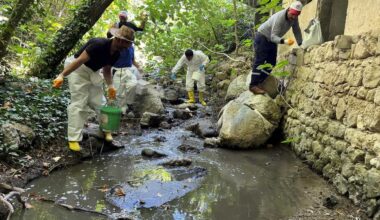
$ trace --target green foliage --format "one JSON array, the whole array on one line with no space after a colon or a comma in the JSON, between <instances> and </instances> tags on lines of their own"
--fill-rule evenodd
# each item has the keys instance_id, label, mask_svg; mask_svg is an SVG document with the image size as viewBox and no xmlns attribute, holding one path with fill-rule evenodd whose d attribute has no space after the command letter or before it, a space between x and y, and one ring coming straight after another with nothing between
<instances>
[{"instance_id":1,"label":"green foliage","mask_svg":"<svg viewBox=\"0 0 380 220\"><path fill-rule=\"evenodd\" d=\"M274 13L279 11L283 9L281 5L282 1L280 0L259 0L258 4L259 6L257 9L257 14L258 12L261 16L260 19L260 23L256 25L256 29L257 28L268 19L272 12Z\"/></svg>"},{"instance_id":2,"label":"green foliage","mask_svg":"<svg viewBox=\"0 0 380 220\"><path fill-rule=\"evenodd\" d=\"M281 61L280 61L273 67L274 66L269 63L266 63L259 66L258 67L259 70L268 71L268 72L271 70L270 74L278 78L285 77L286 77L290 76L290 72L285 70L286 66L289 64L288 60L283 60Z\"/></svg>"},{"instance_id":3,"label":"green foliage","mask_svg":"<svg viewBox=\"0 0 380 220\"><path fill-rule=\"evenodd\" d=\"M242 45L246 47L251 48L253 44L253 41L250 39L245 39L244 41L243 39Z\"/></svg>"},{"instance_id":4,"label":"green foliage","mask_svg":"<svg viewBox=\"0 0 380 220\"><path fill-rule=\"evenodd\" d=\"M51 80L46 80L37 82L33 82L29 80L15 80L12 82L7 82L7 88L1 87L0 90L0 99L4 103L0 103L5 107L0 108L0 126L6 123L15 122L25 125L33 129L36 135L36 139L37 143L44 144L49 143L50 141L65 138L66 131L65 133L67 117L66 109L69 102L69 95L67 89L58 90L51 88ZM13 150L12 146L8 146L2 142L3 138L0 137L0 156L5 155L19 153L19 152ZM0 135L7 135L0 132Z\"/></svg>"},{"instance_id":5,"label":"green foliage","mask_svg":"<svg viewBox=\"0 0 380 220\"><path fill-rule=\"evenodd\" d=\"M36 61L42 50L46 48L52 40L55 34L71 16L72 12L81 0L70 0L54 3L50 0L39 0L41 1L36 1L32 8L25 12L20 26L16 29L16 33L12 38L8 48L12 62L13 69L12 72L15 75L23 76ZM11 12L11 7L15 1L8 0L9 3L4 6L0 6L0 15L2 11L5 17L9 17Z\"/></svg>"},{"instance_id":6,"label":"green foliage","mask_svg":"<svg viewBox=\"0 0 380 220\"><path fill-rule=\"evenodd\" d=\"M298 137L291 137L289 138L288 138L281 142L282 144L286 144L295 143L299 142L300 138Z\"/></svg>"}]
</instances>

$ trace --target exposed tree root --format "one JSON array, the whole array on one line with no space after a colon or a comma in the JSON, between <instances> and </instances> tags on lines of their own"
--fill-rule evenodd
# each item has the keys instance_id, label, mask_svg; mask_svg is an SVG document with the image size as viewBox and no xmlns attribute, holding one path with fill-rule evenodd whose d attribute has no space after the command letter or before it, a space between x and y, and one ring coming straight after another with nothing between
<instances>
[{"instance_id":1,"label":"exposed tree root","mask_svg":"<svg viewBox=\"0 0 380 220\"><path fill-rule=\"evenodd\" d=\"M22 188L14 187L4 183L0 183L0 190L3 191L8 191L8 193L6 194L0 193L0 202L2 202L8 210L8 214L6 219L9 220L11 216L14 212L14 208L12 204L11 204L9 200L13 197L14 197L22 204L23 208L23 209L31 207L30 205L23 200L22 201L21 194L22 193L26 191Z\"/></svg>"}]
</instances>

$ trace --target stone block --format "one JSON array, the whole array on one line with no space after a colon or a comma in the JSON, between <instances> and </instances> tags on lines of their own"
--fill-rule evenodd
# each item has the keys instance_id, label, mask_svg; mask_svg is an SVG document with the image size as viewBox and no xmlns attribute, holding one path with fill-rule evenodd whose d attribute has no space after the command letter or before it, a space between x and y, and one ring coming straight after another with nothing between
<instances>
[{"instance_id":1,"label":"stone block","mask_svg":"<svg viewBox=\"0 0 380 220\"><path fill-rule=\"evenodd\" d=\"M354 165L354 167L353 176L350 177L352 182L359 184L363 184L367 176L367 170L364 164L362 164L358 163Z\"/></svg>"},{"instance_id":2,"label":"stone block","mask_svg":"<svg viewBox=\"0 0 380 220\"><path fill-rule=\"evenodd\" d=\"M370 159L369 160L369 164L375 168L378 169L380 169L380 157L375 157Z\"/></svg>"},{"instance_id":3,"label":"stone block","mask_svg":"<svg viewBox=\"0 0 380 220\"><path fill-rule=\"evenodd\" d=\"M297 50L296 51L296 65L298 66L302 66L304 63L304 50L300 48Z\"/></svg>"},{"instance_id":4,"label":"stone block","mask_svg":"<svg viewBox=\"0 0 380 220\"><path fill-rule=\"evenodd\" d=\"M363 114L358 114L357 117L357 122L356 127L361 130L365 130L366 129L366 125L365 116L364 118Z\"/></svg>"},{"instance_id":5,"label":"stone block","mask_svg":"<svg viewBox=\"0 0 380 220\"><path fill-rule=\"evenodd\" d=\"M351 128L347 128L345 134L345 138L344 136L345 141L346 141L352 145L357 146L363 146L363 145L365 142L366 137L367 133L364 132L356 129Z\"/></svg>"},{"instance_id":6,"label":"stone block","mask_svg":"<svg viewBox=\"0 0 380 220\"><path fill-rule=\"evenodd\" d=\"M380 83L380 69L378 66L370 65L365 68L363 74L363 85L367 88L376 88Z\"/></svg>"},{"instance_id":7,"label":"stone block","mask_svg":"<svg viewBox=\"0 0 380 220\"><path fill-rule=\"evenodd\" d=\"M361 150L357 149L353 150L353 151L348 153L348 155L350 159L352 162L353 163L359 163L364 162L365 152Z\"/></svg>"},{"instance_id":8,"label":"stone block","mask_svg":"<svg viewBox=\"0 0 380 220\"><path fill-rule=\"evenodd\" d=\"M343 84L347 82L348 70L346 65L340 65L337 70L338 70L337 73L336 77L334 81L334 85L338 85Z\"/></svg>"},{"instance_id":9,"label":"stone block","mask_svg":"<svg viewBox=\"0 0 380 220\"><path fill-rule=\"evenodd\" d=\"M376 155L377 156L379 156L380 158L380 140L377 141L373 144L372 149Z\"/></svg>"},{"instance_id":10,"label":"stone block","mask_svg":"<svg viewBox=\"0 0 380 220\"><path fill-rule=\"evenodd\" d=\"M364 188L367 198L376 198L376 197L380 196L380 171L376 169L373 168L368 171L366 176Z\"/></svg>"},{"instance_id":11,"label":"stone block","mask_svg":"<svg viewBox=\"0 0 380 220\"><path fill-rule=\"evenodd\" d=\"M343 51L339 51L338 55L338 59L341 60L346 60L350 59L351 55L352 54L350 50L341 50Z\"/></svg>"},{"instance_id":12,"label":"stone block","mask_svg":"<svg viewBox=\"0 0 380 220\"><path fill-rule=\"evenodd\" d=\"M329 178L327 179L331 179L335 176L336 176L337 171L336 170L333 166L332 164L326 164L323 168L322 170L323 174L323 176Z\"/></svg>"},{"instance_id":13,"label":"stone block","mask_svg":"<svg viewBox=\"0 0 380 220\"><path fill-rule=\"evenodd\" d=\"M346 117L345 117L343 122L346 126L351 127L356 127L357 123L358 115L357 111L355 111L351 110L351 111L346 112Z\"/></svg>"},{"instance_id":14,"label":"stone block","mask_svg":"<svg viewBox=\"0 0 380 220\"><path fill-rule=\"evenodd\" d=\"M341 120L344 116L346 112L346 108L347 108L345 100L342 98L340 98L337 104L336 109L336 116L337 120Z\"/></svg>"},{"instance_id":15,"label":"stone block","mask_svg":"<svg viewBox=\"0 0 380 220\"><path fill-rule=\"evenodd\" d=\"M377 88L375 91L374 100L375 104L380 105L380 88Z\"/></svg>"},{"instance_id":16,"label":"stone block","mask_svg":"<svg viewBox=\"0 0 380 220\"><path fill-rule=\"evenodd\" d=\"M350 86L354 86L356 87L361 85L362 84L363 76L363 69L361 68L350 69L347 79L347 83L348 82Z\"/></svg>"},{"instance_id":17,"label":"stone block","mask_svg":"<svg viewBox=\"0 0 380 220\"><path fill-rule=\"evenodd\" d=\"M344 141L338 140L337 142L336 140L334 147L337 152L340 153L344 152L348 147L348 143Z\"/></svg>"},{"instance_id":18,"label":"stone block","mask_svg":"<svg viewBox=\"0 0 380 220\"><path fill-rule=\"evenodd\" d=\"M323 146L317 141L313 141L312 144L312 150L315 156L319 156L323 151Z\"/></svg>"},{"instance_id":19,"label":"stone block","mask_svg":"<svg viewBox=\"0 0 380 220\"><path fill-rule=\"evenodd\" d=\"M369 121L370 125L369 123L369 130L375 132L380 132L380 107L377 107L375 112L372 112L375 114L371 115L372 120Z\"/></svg>"},{"instance_id":20,"label":"stone block","mask_svg":"<svg viewBox=\"0 0 380 220\"><path fill-rule=\"evenodd\" d=\"M354 165L350 162L344 162L342 166L342 170L341 172L344 177L348 178L352 176L353 174L354 169Z\"/></svg>"},{"instance_id":21,"label":"stone block","mask_svg":"<svg viewBox=\"0 0 380 220\"><path fill-rule=\"evenodd\" d=\"M356 59L363 59L368 58L371 54L370 55L370 50L366 44L364 40L365 39L361 39L355 46L353 50L353 56Z\"/></svg>"},{"instance_id":22,"label":"stone block","mask_svg":"<svg viewBox=\"0 0 380 220\"><path fill-rule=\"evenodd\" d=\"M360 87L357 93L357 97L361 99L365 99L368 92L368 90L366 88L362 87Z\"/></svg>"},{"instance_id":23,"label":"stone block","mask_svg":"<svg viewBox=\"0 0 380 220\"><path fill-rule=\"evenodd\" d=\"M328 121L324 119L318 118L316 122L318 126L320 132L326 132L328 125Z\"/></svg>"},{"instance_id":24,"label":"stone block","mask_svg":"<svg viewBox=\"0 0 380 220\"><path fill-rule=\"evenodd\" d=\"M333 183L334 185L337 189L340 194L345 195L348 191L348 184L349 184L347 180L341 175L337 174L339 175L336 175L333 179Z\"/></svg>"},{"instance_id":25,"label":"stone block","mask_svg":"<svg viewBox=\"0 0 380 220\"><path fill-rule=\"evenodd\" d=\"M376 100L375 102L376 93L378 89L371 89L369 90L368 91L365 99L367 100L365 101L374 102L376 103L376 104L380 105L380 88L379 91L377 103L376 102Z\"/></svg>"},{"instance_id":26,"label":"stone block","mask_svg":"<svg viewBox=\"0 0 380 220\"><path fill-rule=\"evenodd\" d=\"M331 136L339 138L343 138L345 133L345 129L347 129L343 125L336 121L331 121L328 125L327 131Z\"/></svg>"},{"instance_id":27,"label":"stone block","mask_svg":"<svg viewBox=\"0 0 380 220\"><path fill-rule=\"evenodd\" d=\"M339 35L335 37L334 44L335 48L342 49L350 49L353 42L352 43L352 38L351 36L343 35Z\"/></svg>"}]
</instances>

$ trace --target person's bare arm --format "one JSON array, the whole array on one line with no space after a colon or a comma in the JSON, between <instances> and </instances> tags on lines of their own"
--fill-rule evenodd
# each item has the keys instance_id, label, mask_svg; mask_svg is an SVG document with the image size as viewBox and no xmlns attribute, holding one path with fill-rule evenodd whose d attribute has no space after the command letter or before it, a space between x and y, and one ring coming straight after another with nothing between
<instances>
[{"instance_id":1,"label":"person's bare arm","mask_svg":"<svg viewBox=\"0 0 380 220\"><path fill-rule=\"evenodd\" d=\"M108 66L103 67L103 75L106 82L107 86L112 86L113 84L113 82L111 70L111 66L110 65L106 65Z\"/></svg>"},{"instance_id":2,"label":"person's bare arm","mask_svg":"<svg viewBox=\"0 0 380 220\"><path fill-rule=\"evenodd\" d=\"M69 75L83 64L90 60L90 58L87 52L85 51L84 50L78 58L77 58L65 68L64 69L59 75L62 77L64 77Z\"/></svg>"},{"instance_id":3,"label":"person's bare arm","mask_svg":"<svg viewBox=\"0 0 380 220\"><path fill-rule=\"evenodd\" d=\"M133 59L133 65L137 67L136 68L140 70L140 65L135 61L137 60Z\"/></svg>"}]
</instances>

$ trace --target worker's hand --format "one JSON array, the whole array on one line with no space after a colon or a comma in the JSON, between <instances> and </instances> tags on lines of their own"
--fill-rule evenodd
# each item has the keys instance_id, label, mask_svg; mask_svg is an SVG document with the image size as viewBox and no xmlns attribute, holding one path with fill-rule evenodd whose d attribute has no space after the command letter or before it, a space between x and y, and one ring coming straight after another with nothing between
<instances>
[{"instance_id":1,"label":"worker's hand","mask_svg":"<svg viewBox=\"0 0 380 220\"><path fill-rule=\"evenodd\" d=\"M176 73L171 73L170 77L172 80L176 80Z\"/></svg>"},{"instance_id":2,"label":"worker's hand","mask_svg":"<svg viewBox=\"0 0 380 220\"><path fill-rule=\"evenodd\" d=\"M116 98L116 89L112 86L114 85L109 85L108 88L108 98L111 100L115 100Z\"/></svg>"},{"instance_id":3,"label":"worker's hand","mask_svg":"<svg viewBox=\"0 0 380 220\"><path fill-rule=\"evenodd\" d=\"M62 86L64 79L62 75L58 75L56 78L56 79L53 80L53 84L52 87L55 88L60 88Z\"/></svg>"},{"instance_id":4,"label":"worker's hand","mask_svg":"<svg viewBox=\"0 0 380 220\"><path fill-rule=\"evenodd\" d=\"M289 38L289 39L284 40L284 43L290 46L294 44L294 40Z\"/></svg>"},{"instance_id":5,"label":"worker's hand","mask_svg":"<svg viewBox=\"0 0 380 220\"><path fill-rule=\"evenodd\" d=\"M200 72L201 71L205 71L205 65L203 64L202 63L199 67Z\"/></svg>"},{"instance_id":6,"label":"worker's hand","mask_svg":"<svg viewBox=\"0 0 380 220\"><path fill-rule=\"evenodd\" d=\"M141 19L146 21L148 18L148 14L144 11L140 13L140 15Z\"/></svg>"}]
</instances>

